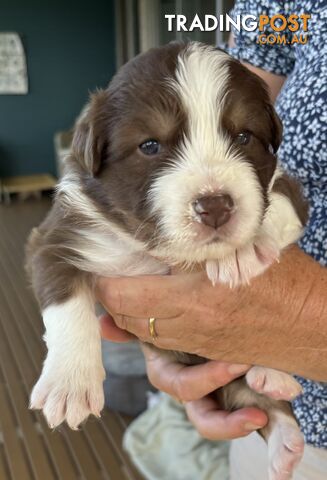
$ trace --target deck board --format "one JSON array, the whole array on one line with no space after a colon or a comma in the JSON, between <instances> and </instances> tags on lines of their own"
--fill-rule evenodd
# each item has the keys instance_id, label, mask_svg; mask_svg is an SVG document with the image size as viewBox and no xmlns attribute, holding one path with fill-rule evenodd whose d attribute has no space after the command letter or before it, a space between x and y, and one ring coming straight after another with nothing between
<instances>
[{"instance_id":1,"label":"deck board","mask_svg":"<svg viewBox=\"0 0 327 480\"><path fill-rule=\"evenodd\" d=\"M24 247L27 236L32 227L39 224L49 208L51 202L45 197L40 200L31 200L24 202L14 202L9 205L0 204L0 480L143 480L122 448L122 440L124 431L131 419L105 409L101 421L91 418L77 433L64 426L60 426L56 431L50 431L41 413L28 410L28 400L31 389L40 372L46 349L42 340L43 326L37 305L27 282L24 270Z\"/></svg>"}]
</instances>

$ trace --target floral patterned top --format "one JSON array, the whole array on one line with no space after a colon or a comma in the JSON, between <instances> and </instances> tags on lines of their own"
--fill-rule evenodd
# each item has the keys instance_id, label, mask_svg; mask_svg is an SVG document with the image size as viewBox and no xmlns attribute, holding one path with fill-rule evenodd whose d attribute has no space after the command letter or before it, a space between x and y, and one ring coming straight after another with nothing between
<instances>
[{"instance_id":1,"label":"floral patterned top","mask_svg":"<svg viewBox=\"0 0 327 480\"><path fill-rule=\"evenodd\" d=\"M241 0L237 2L230 16L250 14L257 16L264 14L270 17L276 14L285 15L307 13L311 14L307 33L300 29L296 35L309 33L308 44L257 44L259 32L234 31L236 47L228 50L234 57L270 72L288 77L276 101L276 109L283 122L284 130L283 141L278 152L279 158L285 169L300 180L310 204L310 220L304 236L300 242L301 248L323 265L327 267L327 110L326 106L327 92L327 0L305 0L281 2L270 0L259 1L251 0ZM327 448L327 384L299 378L305 392L293 404L295 414L300 424L307 443L322 448ZM265 34L275 33L270 26L265 28ZM286 37L291 38L292 33L288 32Z\"/></svg>"}]
</instances>

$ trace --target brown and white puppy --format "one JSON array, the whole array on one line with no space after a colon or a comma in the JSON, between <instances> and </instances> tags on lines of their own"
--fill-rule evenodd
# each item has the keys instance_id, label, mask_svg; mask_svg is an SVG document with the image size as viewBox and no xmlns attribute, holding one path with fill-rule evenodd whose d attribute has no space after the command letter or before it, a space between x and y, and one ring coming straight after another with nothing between
<instances>
[{"instance_id":1,"label":"brown and white puppy","mask_svg":"<svg viewBox=\"0 0 327 480\"><path fill-rule=\"evenodd\" d=\"M59 185L52 210L40 227L32 232L28 246L28 264L34 289L41 306L46 331L45 335L48 351L41 376L32 392L31 408L42 409L50 425L55 427L65 420L74 429L90 414L99 415L104 403L102 384L105 375L102 363L99 325L95 312L94 286L98 275L111 276L167 273L172 265L195 266L204 262L208 276L213 283L222 282L236 286L261 273L278 258L281 250L298 239L303 229L306 209L297 185L277 167L276 152L281 141L282 129L263 82L239 63L220 50L197 43L181 44L173 43L138 56L120 70L107 89L94 94L86 111L77 123L71 152L65 174ZM262 367L253 367L245 377L221 389L219 394L226 408L232 409L250 405L264 408L269 414L270 424L261 432L268 441L271 480L283 480L300 458L303 448L303 439L287 401L300 393L300 387L290 375ZM185 356L186 361L194 362L194 356Z\"/></svg>"}]
</instances>

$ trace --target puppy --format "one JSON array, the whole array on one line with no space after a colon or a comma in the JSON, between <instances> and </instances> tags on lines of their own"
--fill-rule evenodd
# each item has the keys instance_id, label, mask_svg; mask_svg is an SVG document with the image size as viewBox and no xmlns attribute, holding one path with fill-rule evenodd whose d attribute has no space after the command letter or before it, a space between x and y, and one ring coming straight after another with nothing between
<instances>
[{"instance_id":1,"label":"puppy","mask_svg":"<svg viewBox=\"0 0 327 480\"><path fill-rule=\"evenodd\" d=\"M95 312L94 287L98 276L166 274L172 265L193 266L204 264L208 276L213 284L220 282L234 286L247 283L278 259L281 250L299 239L305 223L306 208L297 184L286 175L277 164L276 152L282 137L282 127L271 103L264 82L222 51L197 43L182 44L173 43L140 55L121 68L106 90L95 93L82 117L77 122L70 156L67 160L66 172L58 187L52 209L44 222L30 234L27 250L28 269L43 315L48 353L41 376L31 394L31 408L42 409L50 426L55 427L65 420L73 430L91 414L99 416L104 403L102 383L105 375L102 363L99 325ZM254 406L265 409L269 416L269 425L260 431L268 443L270 480L285 480L300 458L303 450L303 439L288 402L301 392L300 386L290 375L255 365L245 377L219 390L217 394L226 409ZM182 355L183 360L191 363L199 360L194 356Z\"/></svg>"}]
</instances>

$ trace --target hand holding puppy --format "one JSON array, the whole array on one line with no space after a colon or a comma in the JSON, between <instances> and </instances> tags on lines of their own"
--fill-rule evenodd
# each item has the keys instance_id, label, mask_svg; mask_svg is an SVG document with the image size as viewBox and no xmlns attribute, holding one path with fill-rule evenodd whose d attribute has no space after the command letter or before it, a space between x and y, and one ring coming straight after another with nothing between
<instances>
[{"instance_id":1,"label":"hand holding puppy","mask_svg":"<svg viewBox=\"0 0 327 480\"><path fill-rule=\"evenodd\" d=\"M296 373L303 376L323 381L327 373L314 356L299 355L299 348L315 351L320 343L323 350L323 340L320 334L324 316L320 311L323 306L323 290L326 280L321 268L297 247L292 247L283 255L281 263L269 269L265 275L251 281L251 286L231 289L223 285L212 286L204 273L188 274L180 274L168 276L149 276L133 278L101 278L98 284L98 298L114 318L118 327L147 342L152 342L149 330L149 317L156 317L155 327L158 335L154 345L160 348L194 353L213 360L222 360L226 362L246 364L256 364ZM306 334L309 323L311 335Z\"/></svg>"}]
</instances>

